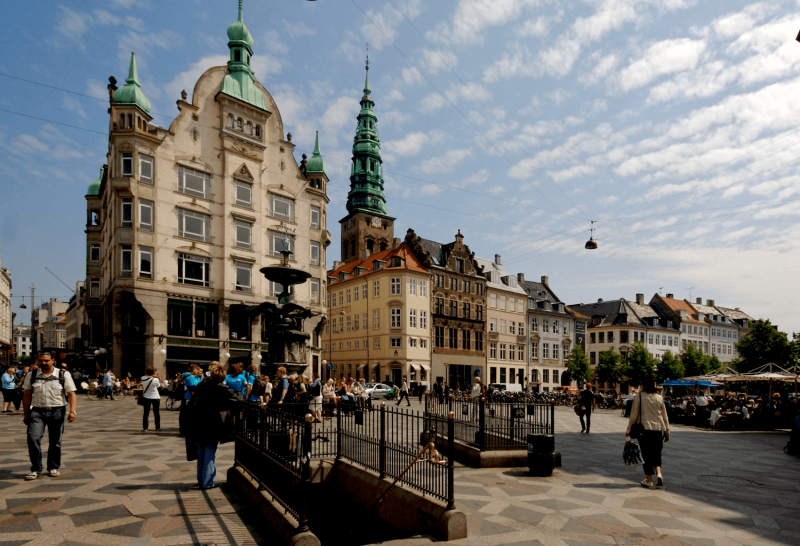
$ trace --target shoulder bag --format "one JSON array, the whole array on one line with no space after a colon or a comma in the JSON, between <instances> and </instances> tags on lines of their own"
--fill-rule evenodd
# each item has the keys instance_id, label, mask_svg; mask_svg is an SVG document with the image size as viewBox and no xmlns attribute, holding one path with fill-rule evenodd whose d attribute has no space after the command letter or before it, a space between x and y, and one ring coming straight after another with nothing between
<instances>
[{"instance_id":1,"label":"shoulder bag","mask_svg":"<svg viewBox=\"0 0 800 546\"><path fill-rule=\"evenodd\" d=\"M144 395L149 389L153 382L153 378L152 377L149 381L148 385L143 390L138 393L137 400L137 404L140 405L144 405Z\"/></svg>"},{"instance_id":2,"label":"shoulder bag","mask_svg":"<svg viewBox=\"0 0 800 546\"><path fill-rule=\"evenodd\" d=\"M638 438L643 434L644 428L641 422L642 397L641 392L639 395L639 412L637 422L632 425L629 434L630 438L634 439Z\"/></svg>"}]
</instances>

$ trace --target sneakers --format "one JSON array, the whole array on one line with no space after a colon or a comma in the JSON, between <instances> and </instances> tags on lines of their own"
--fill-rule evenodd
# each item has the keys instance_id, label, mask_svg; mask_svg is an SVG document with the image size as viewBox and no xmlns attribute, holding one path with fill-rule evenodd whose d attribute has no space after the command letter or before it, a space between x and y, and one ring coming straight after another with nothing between
<instances>
[{"instance_id":1,"label":"sneakers","mask_svg":"<svg viewBox=\"0 0 800 546\"><path fill-rule=\"evenodd\" d=\"M653 487L653 482L646 479L641 482L641 486L646 488L648 489L652 489Z\"/></svg>"},{"instance_id":2,"label":"sneakers","mask_svg":"<svg viewBox=\"0 0 800 546\"><path fill-rule=\"evenodd\" d=\"M28 481L34 480L37 479L38 475L38 472L33 471L26 475L24 479Z\"/></svg>"},{"instance_id":3,"label":"sneakers","mask_svg":"<svg viewBox=\"0 0 800 546\"><path fill-rule=\"evenodd\" d=\"M656 485L658 487L663 487L664 485L663 477L659 475L657 476Z\"/></svg>"},{"instance_id":4,"label":"sneakers","mask_svg":"<svg viewBox=\"0 0 800 546\"><path fill-rule=\"evenodd\" d=\"M60 475L60 471L57 469L53 469L49 470L49 476L52 477L57 477Z\"/></svg>"}]
</instances>

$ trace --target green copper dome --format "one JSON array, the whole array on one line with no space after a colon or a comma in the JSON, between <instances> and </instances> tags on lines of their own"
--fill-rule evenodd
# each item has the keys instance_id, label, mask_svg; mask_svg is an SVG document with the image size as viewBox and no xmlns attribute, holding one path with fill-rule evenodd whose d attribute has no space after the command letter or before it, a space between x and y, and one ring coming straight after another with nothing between
<instances>
[{"instance_id":1,"label":"green copper dome","mask_svg":"<svg viewBox=\"0 0 800 546\"><path fill-rule=\"evenodd\" d=\"M327 177L327 171L324 165L322 157L320 153L319 145L319 141L318 130L316 134L316 139L314 151L311 158L307 161L306 166L306 173L324 173Z\"/></svg>"},{"instance_id":2,"label":"green copper dome","mask_svg":"<svg viewBox=\"0 0 800 546\"><path fill-rule=\"evenodd\" d=\"M128 77L126 80L126 85L116 90L114 94L114 100L117 105L135 105L140 107L144 112L149 113L151 107L149 101L142 90L138 78L135 55L132 51Z\"/></svg>"},{"instance_id":3,"label":"green copper dome","mask_svg":"<svg viewBox=\"0 0 800 546\"><path fill-rule=\"evenodd\" d=\"M90 183L87 192L86 196L97 196L100 194L100 190L102 182L104 175L104 167L100 167L100 175L98 179Z\"/></svg>"},{"instance_id":4,"label":"green copper dome","mask_svg":"<svg viewBox=\"0 0 800 546\"><path fill-rule=\"evenodd\" d=\"M238 20L236 21L228 27L227 32L230 42L235 43L242 43L252 50L254 43L252 36L243 22L242 13L243 10L242 5L242 0L239 0L239 5Z\"/></svg>"}]
</instances>

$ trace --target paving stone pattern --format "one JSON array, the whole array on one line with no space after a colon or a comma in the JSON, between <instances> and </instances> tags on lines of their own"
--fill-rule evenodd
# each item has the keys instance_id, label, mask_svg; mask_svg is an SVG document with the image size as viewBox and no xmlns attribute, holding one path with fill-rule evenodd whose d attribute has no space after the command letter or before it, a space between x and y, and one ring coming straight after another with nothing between
<instances>
[{"instance_id":1,"label":"paving stone pattern","mask_svg":"<svg viewBox=\"0 0 800 546\"><path fill-rule=\"evenodd\" d=\"M470 537L454 544L483 545L499 544L580 546L594 544L634 544L670 546L800 545L800 460L782 454L787 435L713 432L678 425L664 451L665 491L640 488L641 467L626 467L622 461L625 421L618 412L601 411L593 415L592 434L579 434L580 424L570 408L556 408L556 445L563 455L563 466L547 478L528 477L526 469L456 469L456 504L468 517ZM183 442L177 435L177 412L162 411L162 432L141 433L141 408L132 400L94 402L79 398L79 421L66 427L61 478L42 477L29 483L21 480L29 469L22 414L0 414L0 546L31 544L54 545L270 544L270 529L259 528L259 516L242 506L223 488L204 492L190 489L195 484L196 464L185 460ZM221 479L234 458L230 443L218 451L218 474ZM397 546L430 544L428 536L390 542ZM342 514L343 521L353 521L353 514ZM387 537L374 536L375 544ZM422 409L415 400L411 407Z\"/></svg>"}]
</instances>

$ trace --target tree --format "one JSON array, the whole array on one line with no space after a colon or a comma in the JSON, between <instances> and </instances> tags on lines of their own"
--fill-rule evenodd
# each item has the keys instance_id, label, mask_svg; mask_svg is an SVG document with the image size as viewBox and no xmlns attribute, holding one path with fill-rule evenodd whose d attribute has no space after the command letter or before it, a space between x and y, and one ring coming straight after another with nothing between
<instances>
[{"instance_id":1,"label":"tree","mask_svg":"<svg viewBox=\"0 0 800 546\"><path fill-rule=\"evenodd\" d=\"M622 356L614 351L613 348L599 353L599 360L597 368L595 370L595 376L598 381L604 383L618 383L621 377L619 366Z\"/></svg>"},{"instance_id":2,"label":"tree","mask_svg":"<svg viewBox=\"0 0 800 546\"><path fill-rule=\"evenodd\" d=\"M31 356L27 355L22 355L17 358L17 360L20 364L24 366L29 364L31 360Z\"/></svg>"},{"instance_id":3,"label":"tree","mask_svg":"<svg viewBox=\"0 0 800 546\"><path fill-rule=\"evenodd\" d=\"M693 344L689 343L680 356L680 359L685 371L685 376L695 376L707 374L710 370L708 359L702 352L702 351L696 348Z\"/></svg>"},{"instance_id":4,"label":"tree","mask_svg":"<svg viewBox=\"0 0 800 546\"><path fill-rule=\"evenodd\" d=\"M660 384L669 379L679 379L685 375L685 369L679 357L677 357L669 351L667 351L662 358L661 362L657 365L655 377Z\"/></svg>"},{"instance_id":5,"label":"tree","mask_svg":"<svg viewBox=\"0 0 800 546\"><path fill-rule=\"evenodd\" d=\"M622 363L619 367L621 375L627 377L630 383L634 385L640 385L644 377L654 374L654 369L657 363L656 359L652 357L642 342L635 342L628 355L627 361Z\"/></svg>"},{"instance_id":6,"label":"tree","mask_svg":"<svg viewBox=\"0 0 800 546\"><path fill-rule=\"evenodd\" d=\"M748 372L769 363L773 363L783 367L793 365L796 360L797 344L789 342L787 334L780 332L767 320L760 320L750 323L750 332L736 344L736 348L743 361L739 365L739 372Z\"/></svg>"},{"instance_id":7,"label":"tree","mask_svg":"<svg viewBox=\"0 0 800 546\"><path fill-rule=\"evenodd\" d=\"M581 346L576 344L573 348L566 362L567 369L571 379L573 379L579 383L593 380L593 376L589 362Z\"/></svg>"}]
</instances>

